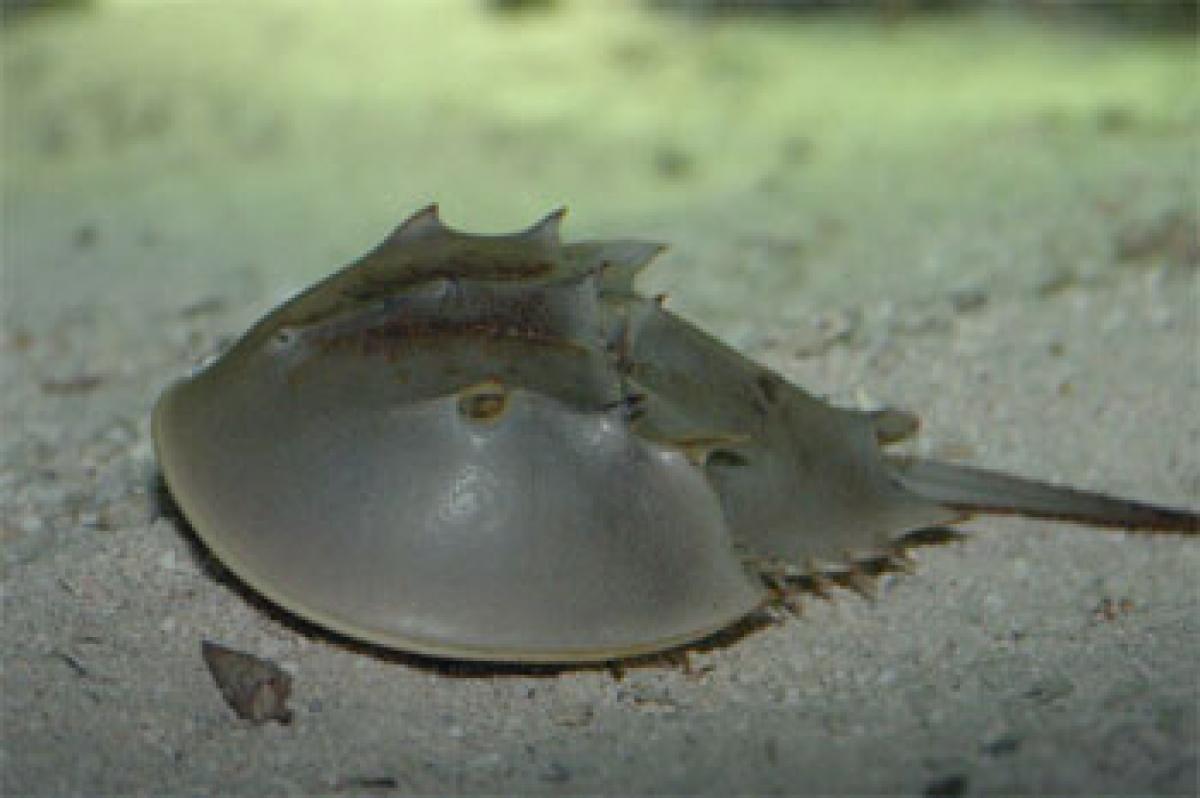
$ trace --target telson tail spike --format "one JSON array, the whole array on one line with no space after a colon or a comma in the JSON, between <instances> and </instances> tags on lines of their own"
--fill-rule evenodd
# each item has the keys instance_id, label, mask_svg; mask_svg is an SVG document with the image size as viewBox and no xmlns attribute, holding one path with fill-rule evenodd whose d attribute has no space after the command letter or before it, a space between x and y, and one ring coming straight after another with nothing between
<instances>
[{"instance_id":1,"label":"telson tail spike","mask_svg":"<svg viewBox=\"0 0 1200 798\"><path fill-rule=\"evenodd\" d=\"M1200 533L1200 514L1187 509L1166 507L1006 474L976 467L910 457L888 457L899 483L919 496L965 512L1012 513L1038 518L1072 521L1091 525L1139 530L1191 534Z\"/></svg>"}]
</instances>

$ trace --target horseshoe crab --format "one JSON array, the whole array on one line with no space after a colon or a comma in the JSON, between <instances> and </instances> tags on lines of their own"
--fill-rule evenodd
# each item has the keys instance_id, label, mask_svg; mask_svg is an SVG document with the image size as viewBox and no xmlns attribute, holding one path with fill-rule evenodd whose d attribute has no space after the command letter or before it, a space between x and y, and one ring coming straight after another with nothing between
<instances>
[{"instance_id":1,"label":"horseshoe crab","mask_svg":"<svg viewBox=\"0 0 1200 798\"><path fill-rule=\"evenodd\" d=\"M957 522L972 512L1009 512L1109 526L1196 533L1200 515L960 466L887 454L884 446L915 431L916 417L901 411L860 412L828 406L634 291L633 278L663 247L638 240L562 243L559 210L517 235L480 236L449 229L432 205L409 218L373 251L271 311L216 361L166 390L153 411L153 437L164 476L181 509L212 552L248 585L291 612L338 632L384 646L449 658L529 662L604 661L663 650L705 637L757 609L769 595L761 569L788 562L818 576L894 555L906 532Z\"/></svg>"}]
</instances>

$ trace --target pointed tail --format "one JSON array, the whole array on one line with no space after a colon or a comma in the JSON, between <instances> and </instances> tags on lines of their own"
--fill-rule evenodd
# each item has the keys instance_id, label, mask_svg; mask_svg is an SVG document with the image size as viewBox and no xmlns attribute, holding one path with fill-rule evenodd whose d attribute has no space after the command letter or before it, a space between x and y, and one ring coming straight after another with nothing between
<instances>
[{"instance_id":1,"label":"pointed tail","mask_svg":"<svg viewBox=\"0 0 1200 798\"><path fill-rule=\"evenodd\" d=\"M1009 513L1102 526L1161 532L1200 534L1200 513L1191 510L1170 508L1037 481L972 467L908 457L888 457L899 483L916 494L950 507L971 512Z\"/></svg>"}]
</instances>

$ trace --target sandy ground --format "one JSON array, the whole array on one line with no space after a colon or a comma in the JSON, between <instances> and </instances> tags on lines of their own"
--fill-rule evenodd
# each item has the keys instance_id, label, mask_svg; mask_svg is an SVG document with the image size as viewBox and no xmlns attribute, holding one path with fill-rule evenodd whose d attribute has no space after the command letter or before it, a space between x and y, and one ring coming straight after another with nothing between
<instances>
[{"instance_id":1,"label":"sandy ground","mask_svg":"<svg viewBox=\"0 0 1200 798\"><path fill-rule=\"evenodd\" d=\"M450 221L475 230L515 229L564 201L573 207L567 236L642 234L676 246L645 279L684 312L814 391L848 404L889 403L921 411L920 451L1173 504L1200 506L1196 100L1191 48L971 20L878 29L873 22L712 26L573 5L546 19L496 20L469 4L356 4L353 16L326 4L110 4L4 29L3 293L0 508L3 580L0 788L4 795L535 793L1051 793L1196 794L1200 737L1200 544L1174 536L1144 536L1017 519L974 519L964 540L916 550L917 572L884 577L874 602L842 590L805 600L802 618L773 611L755 631L691 652L689 669L663 661L627 669L548 672L458 666L359 647L287 618L237 586L204 554L158 487L147 418L157 392L284 295L363 251L412 208L439 198ZM203 638L274 660L294 675L293 723L255 726L232 715L199 657Z\"/></svg>"}]
</instances>

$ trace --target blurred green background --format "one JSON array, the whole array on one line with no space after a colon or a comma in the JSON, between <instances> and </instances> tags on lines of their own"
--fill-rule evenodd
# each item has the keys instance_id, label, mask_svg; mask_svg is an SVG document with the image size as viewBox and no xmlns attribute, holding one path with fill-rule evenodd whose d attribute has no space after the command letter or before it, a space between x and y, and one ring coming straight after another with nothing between
<instances>
[{"instance_id":1,"label":"blurred green background","mask_svg":"<svg viewBox=\"0 0 1200 798\"><path fill-rule=\"evenodd\" d=\"M880 0L872 3L709 0L473 0L189 2L118 0L48 4L8 1L3 30L3 209L6 318L34 327L62 307L100 301L116 290L154 308L204 294L221 281L232 303L265 302L357 256L412 210L436 199L447 222L479 232L515 230L560 204L569 206L568 236L640 235L672 242L672 254L646 276L648 289L671 291L678 307L728 333L749 316L757 325L790 324L819 308L864 299L922 297L973 286L1023 292L1061 280L1092 279L1128 262L1196 266L1197 133L1200 127L1194 4L1143 0L1105 3Z\"/></svg>"}]
</instances>

